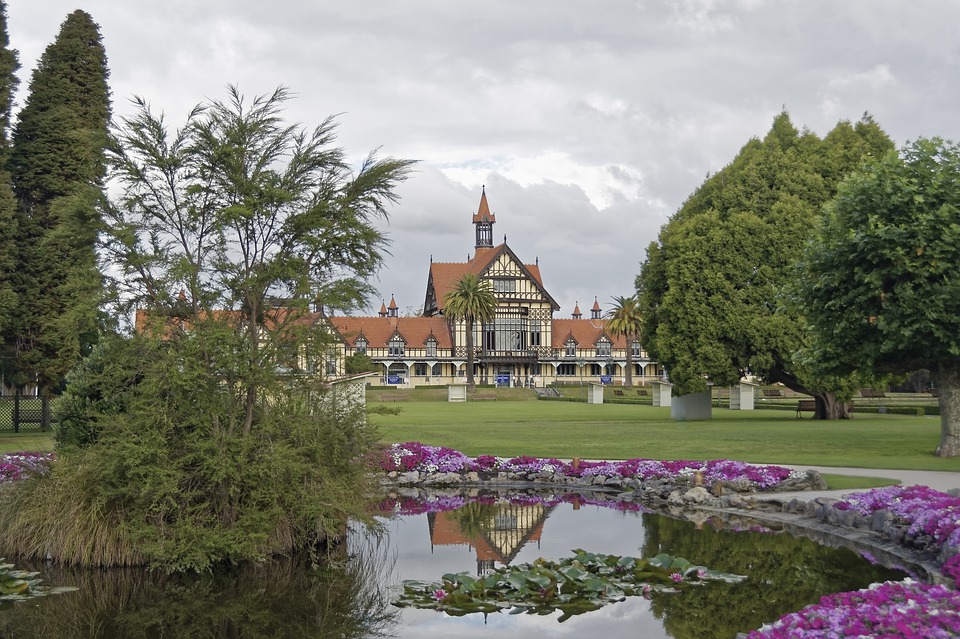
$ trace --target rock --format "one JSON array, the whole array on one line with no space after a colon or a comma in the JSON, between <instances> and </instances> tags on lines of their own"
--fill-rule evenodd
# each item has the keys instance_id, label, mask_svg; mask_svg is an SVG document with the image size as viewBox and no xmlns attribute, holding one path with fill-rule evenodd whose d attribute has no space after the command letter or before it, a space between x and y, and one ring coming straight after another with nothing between
<instances>
[{"instance_id":1,"label":"rock","mask_svg":"<svg viewBox=\"0 0 960 639\"><path fill-rule=\"evenodd\" d=\"M888 510L882 509L884 510L878 510L873 513L870 524L870 529L875 532L882 532L888 523L893 521L894 517Z\"/></svg>"},{"instance_id":2,"label":"rock","mask_svg":"<svg viewBox=\"0 0 960 639\"><path fill-rule=\"evenodd\" d=\"M689 489L683 496L682 500L688 503L703 504L712 500L711 494L704 488L699 486Z\"/></svg>"},{"instance_id":3,"label":"rock","mask_svg":"<svg viewBox=\"0 0 960 639\"><path fill-rule=\"evenodd\" d=\"M416 471L409 471L401 474L398 479L398 483L405 484L409 484L420 483L420 473Z\"/></svg>"}]
</instances>

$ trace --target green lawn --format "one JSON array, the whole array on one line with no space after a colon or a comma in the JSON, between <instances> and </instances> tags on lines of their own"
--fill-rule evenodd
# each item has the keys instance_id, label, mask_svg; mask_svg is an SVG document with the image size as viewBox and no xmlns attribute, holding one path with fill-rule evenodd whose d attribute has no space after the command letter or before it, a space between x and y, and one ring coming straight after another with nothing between
<instances>
[{"instance_id":1,"label":"green lawn","mask_svg":"<svg viewBox=\"0 0 960 639\"><path fill-rule=\"evenodd\" d=\"M946 459L933 456L939 437L939 417L858 414L853 420L824 422L795 418L793 411L761 410L741 412L715 408L712 421L674 422L669 418L669 408L619 404L588 405L584 403L537 401L504 401L500 396L496 402L449 403L442 401L413 401L381 404L400 411L398 415L376 414L371 416L385 442L421 441L428 444L448 446L470 455L489 454L512 456L522 454L545 457L599 459L621 459L640 457L663 459L699 459L726 458L755 462L848 467L960 471L960 458ZM0 433L0 453L24 451L53 450L51 433Z\"/></svg>"},{"instance_id":2,"label":"green lawn","mask_svg":"<svg viewBox=\"0 0 960 639\"><path fill-rule=\"evenodd\" d=\"M939 441L940 417L924 417L862 414L845 421L816 421L796 418L793 411L762 410L750 411L715 409L712 421L675 422L670 419L670 409L643 405L608 404L592 405L582 403L537 401L533 402L504 401L455 403L415 401L384 405L399 408L399 415L373 415L371 419L380 429L382 440L388 443L414 441L451 447L472 456L483 454L510 456L522 454L544 457L599 459L622 459L640 457L663 459L697 459L726 458L755 462L848 467L960 471L960 458L943 459L932 455Z\"/></svg>"},{"instance_id":3,"label":"green lawn","mask_svg":"<svg viewBox=\"0 0 960 639\"><path fill-rule=\"evenodd\" d=\"M0 454L15 452L53 451L53 438L52 433L30 432L24 433L0 432Z\"/></svg>"}]
</instances>

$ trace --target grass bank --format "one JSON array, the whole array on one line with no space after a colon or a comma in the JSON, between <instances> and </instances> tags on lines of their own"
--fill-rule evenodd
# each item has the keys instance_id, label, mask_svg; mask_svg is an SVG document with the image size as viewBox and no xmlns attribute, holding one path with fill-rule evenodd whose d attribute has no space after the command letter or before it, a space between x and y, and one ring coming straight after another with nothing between
<instances>
[{"instance_id":1,"label":"grass bank","mask_svg":"<svg viewBox=\"0 0 960 639\"><path fill-rule=\"evenodd\" d=\"M426 444L448 446L470 455L491 454L503 456L528 455L544 457L599 459L624 459L638 457L662 459L694 459L727 458L745 461L844 467L960 471L960 458L937 458L933 453L939 440L940 418L893 415L856 415L853 420L823 421L796 418L793 412L768 410L736 411L715 408L712 421L676 422L670 419L670 409L643 405L607 404L597 405L569 402L496 401L456 403L411 401L383 404L400 409L398 415L376 414L370 418L379 428L383 442L421 441Z\"/></svg>"}]
</instances>

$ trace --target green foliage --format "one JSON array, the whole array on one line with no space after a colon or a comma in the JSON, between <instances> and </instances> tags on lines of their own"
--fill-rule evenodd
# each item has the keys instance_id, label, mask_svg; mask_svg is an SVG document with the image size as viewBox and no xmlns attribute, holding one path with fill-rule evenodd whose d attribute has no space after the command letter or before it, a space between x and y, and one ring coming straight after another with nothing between
<instances>
[{"instance_id":1,"label":"green foliage","mask_svg":"<svg viewBox=\"0 0 960 639\"><path fill-rule=\"evenodd\" d=\"M355 353L345 357L344 370L347 375L354 375L374 371L375 367L370 357L364 353Z\"/></svg>"},{"instance_id":2,"label":"green foliage","mask_svg":"<svg viewBox=\"0 0 960 639\"><path fill-rule=\"evenodd\" d=\"M48 552L61 561L103 565L147 563L169 570L205 570L222 563L241 564L300 549L312 551L341 536L349 519L364 520L370 484L361 460L375 438L362 407L337 399L316 371L335 346L313 303L341 308L362 301L369 287L365 279L381 264L384 239L372 224L395 199L393 189L406 175L410 161L368 157L356 174L350 172L344 151L335 146L331 119L310 132L284 124L280 116L289 94L285 89L248 101L231 87L227 102L214 101L189 113L187 126L171 135L141 100L139 113L122 121L110 145L111 166L121 196L106 206L106 249L118 276L111 281L119 313L137 304L135 336L108 341L77 369L57 410L64 423L58 431L59 459L47 481L25 482L0 493L0 528L4 542L27 556ZM58 528L49 526L49 507L68 505L72 515Z\"/></svg>"},{"instance_id":3,"label":"green foliage","mask_svg":"<svg viewBox=\"0 0 960 639\"><path fill-rule=\"evenodd\" d=\"M626 369L624 386L632 388L633 364L632 356L633 352L632 345L638 338L643 328L643 316L639 306L639 302L636 296L615 296L613 308L606 314L609 320L606 325L608 331L614 336L623 336L626 340Z\"/></svg>"},{"instance_id":4,"label":"green foliage","mask_svg":"<svg viewBox=\"0 0 960 639\"><path fill-rule=\"evenodd\" d=\"M446 293L444 300L444 315L452 321L464 320L466 330L467 372L467 386L469 391L474 390L476 386L474 376L474 322L484 323L493 320L498 303L491 286L488 281L480 279L476 274L466 273L459 279L451 290Z\"/></svg>"},{"instance_id":5,"label":"green foliage","mask_svg":"<svg viewBox=\"0 0 960 639\"><path fill-rule=\"evenodd\" d=\"M13 139L14 146L10 161L17 196L27 210L44 205L57 198L70 195L78 184L99 184L105 173L102 151L105 144L110 112L107 61L99 28L88 13L78 9L69 15L63 23L55 41L46 48L31 76L28 99L19 113Z\"/></svg>"},{"instance_id":6,"label":"green foliage","mask_svg":"<svg viewBox=\"0 0 960 639\"><path fill-rule=\"evenodd\" d=\"M107 62L99 30L89 14L79 10L67 16L54 42L46 48L32 75L27 100L19 113L7 164L17 202L15 269L9 283L17 298L16 313L3 331L9 378L19 384L36 379L46 396L59 387L66 373L88 351L104 324L97 311L103 296L95 246L99 225L99 202L105 169L104 155L110 111ZM5 199L0 189L0 209Z\"/></svg>"},{"instance_id":7,"label":"green foliage","mask_svg":"<svg viewBox=\"0 0 960 639\"><path fill-rule=\"evenodd\" d=\"M298 384L296 391L274 394L258 416L255 430L243 437L244 410L231 389L209 374L202 362L197 341L189 339L163 343L140 337L98 348L97 358L77 370L59 408L65 419L56 467L48 478L21 482L0 494L0 526L9 536L5 545L27 556L49 552L62 561L98 565L127 565L147 562L171 570L204 570L217 563L239 563L297 549L310 549L342 534L347 518L364 519L368 478L358 458L369 448L373 434L360 407L350 411L325 401L325 391L318 382Z\"/></svg>"},{"instance_id":8,"label":"green foliage","mask_svg":"<svg viewBox=\"0 0 960 639\"><path fill-rule=\"evenodd\" d=\"M863 158L892 145L868 117L855 127L842 122L822 141L810 132L799 133L783 112L763 140L750 140L728 166L706 180L662 229L657 242L651 245L637 282L641 310L645 319L642 339L651 356L668 370L678 395L705 390L707 381L729 386L750 373L804 392L819 393L838 391L840 396L853 394L857 383L810 375L796 354L807 338L800 310L790 303L783 291L818 218L820 207L827 201L840 176L855 168Z\"/></svg>"},{"instance_id":9,"label":"green foliage","mask_svg":"<svg viewBox=\"0 0 960 639\"><path fill-rule=\"evenodd\" d=\"M520 611L540 615L560 610L559 623L575 615L596 610L607 604L623 600L626 596L649 596L652 592L672 593L703 585L710 581L737 582L745 577L710 570L693 564L686 559L661 553L650 559L590 553L575 548L574 556L555 561L539 559L532 563L504 567L482 577L474 577L465 573L445 574L440 582L404 581L404 592L393 602L400 607L436 608L454 616L478 612L484 614L503 610Z\"/></svg>"},{"instance_id":10,"label":"green foliage","mask_svg":"<svg viewBox=\"0 0 960 639\"><path fill-rule=\"evenodd\" d=\"M812 357L829 373L863 369L904 373L924 367L940 374L942 433L939 450L942 455L960 455L960 280L956 277L960 258L960 146L936 138L919 140L905 147L900 153L891 152L869 164L845 181L828 207L823 226L805 258L797 293L819 340L812 347Z\"/></svg>"},{"instance_id":11,"label":"green foliage","mask_svg":"<svg viewBox=\"0 0 960 639\"><path fill-rule=\"evenodd\" d=\"M51 582L77 584L79 591L53 601L37 601L5 611L0 606L0 636L39 639L61 639L67 637L122 637L126 639L152 639L172 636L181 639L201 639L236 636L240 628L245 639L367 639L389 635L400 613L389 605L388 593L383 584L390 576L386 558L365 553L349 560L334 555L320 568L311 568L302 557L285 558L258 566L214 570L201 574L171 574L140 569L117 569L97 572L82 568L49 566L44 570Z\"/></svg>"},{"instance_id":12,"label":"green foliage","mask_svg":"<svg viewBox=\"0 0 960 639\"><path fill-rule=\"evenodd\" d=\"M32 572L16 570L14 564L4 564L4 559L0 557L0 602L9 601L20 601L32 598L77 590L72 587L59 587L53 588L40 585L43 579L37 578L38 572Z\"/></svg>"},{"instance_id":13,"label":"green foliage","mask_svg":"<svg viewBox=\"0 0 960 639\"><path fill-rule=\"evenodd\" d=\"M11 179L6 167L10 151L9 133L14 95L19 82L16 72L20 67L16 50L10 50L7 26L6 5L0 2L0 336L5 337L0 342L0 376L9 375L13 370L12 352L6 332L11 324L17 305L17 298L10 274L14 271L16 264L16 201L13 195Z\"/></svg>"}]
</instances>

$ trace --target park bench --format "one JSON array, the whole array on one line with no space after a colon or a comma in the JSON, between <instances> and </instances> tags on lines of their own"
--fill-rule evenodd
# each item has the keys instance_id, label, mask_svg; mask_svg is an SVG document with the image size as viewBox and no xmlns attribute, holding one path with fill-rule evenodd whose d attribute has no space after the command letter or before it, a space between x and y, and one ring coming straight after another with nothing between
<instances>
[{"instance_id":1,"label":"park bench","mask_svg":"<svg viewBox=\"0 0 960 639\"><path fill-rule=\"evenodd\" d=\"M638 396L643 397L648 397L649 395L648 391L644 389L639 389L636 391Z\"/></svg>"},{"instance_id":2,"label":"park bench","mask_svg":"<svg viewBox=\"0 0 960 639\"><path fill-rule=\"evenodd\" d=\"M624 396L624 392L622 390L618 389L617 389L613 391L615 396L622 397Z\"/></svg>"},{"instance_id":3,"label":"park bench","mask_svg":"<svg viewBox=\"0 0 960 639\"><path fill-rule=\"evenodd\" d=\"M880 390L874 389L861 389L860 392L861 397L867 399L882 399L886 397L884 392Z\"/></svg>"},{"instance_id":4,"label":"park bench","mask_svg":"<svg viewBox=\"0 0 960 639\"><path fill-rule=\"evenodd\" d=\"M796 412L796 417L799 418L802 411L807 411L812 412L816 410L816 401L812 399L803 399L798 401Z\"/></svg>"},{"instance_id":5,"label":"park bench","mask_svg":"<svg viewBox=\"0 0 960 639\"><path fill-rule=\"evenodd\" d=\"M761 389L762 394L764 399L771 398L782 398L783 396L782 391L778 389Z\"/></svg>"}]
</instances>

